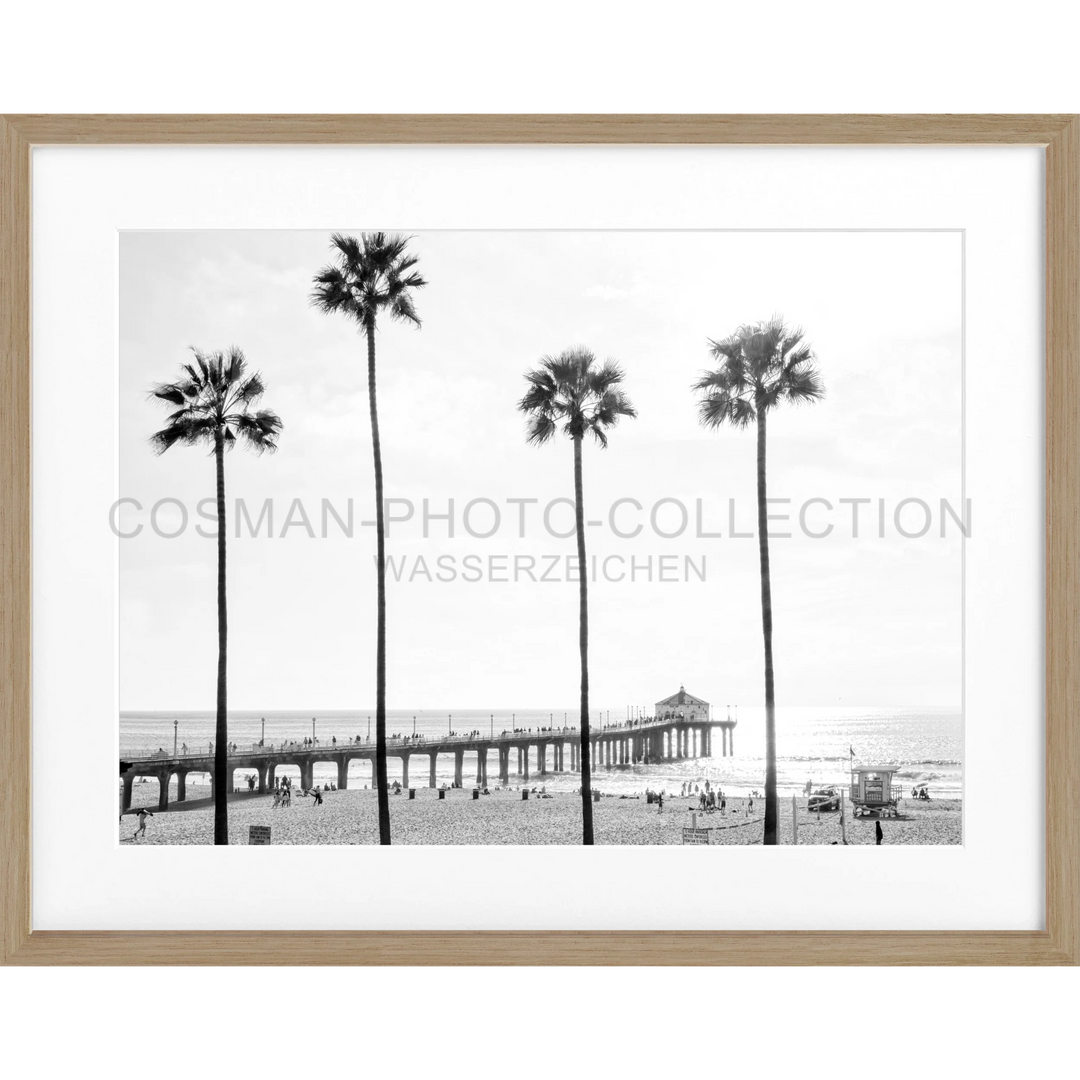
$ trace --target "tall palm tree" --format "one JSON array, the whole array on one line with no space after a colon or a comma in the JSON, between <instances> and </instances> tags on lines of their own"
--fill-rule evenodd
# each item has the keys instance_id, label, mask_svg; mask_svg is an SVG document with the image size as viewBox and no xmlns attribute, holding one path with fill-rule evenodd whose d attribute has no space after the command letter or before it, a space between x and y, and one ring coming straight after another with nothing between
<instances>
[{"instance_id":1,"label":"tall palm tree","mask_svg":"<svg viewBox=\"0 0 1080 1080\"><path fill-rule=\"evenodd\" d=\"M607 429L615 425L621 416L636 417L636 412L621 386L624 376L620 367L611 360L599 365L593 352L580 346L563 351L556 357L544 356L536 368L525 373L529 388L517 407L528 415L527 442L540 446L550 440L560 428L573 441L576 527L579 579L580 730L583 817L583 845L594 844L590 758L588 640L588 589L584 526L582 466L582 446L585 435L591 435L603 449L608 445Z\"/></svg>"},{"instance_id":2,"label":"tall palm tree","mask_svg":"<svg viewBox=\"0 0 1080 1080\"><path fill-rule=\"evenodd\" d=\"M334 262L321 270L315 277L311 303L324 313L339 312L356 321L366 338L369 405L374 465L377 542L376 759L376 779L380 844L391 844L386 746L386 636L385 537L382 456L377 407L375 334L379 314L384 312L392 319L418 326L422 324L413 306L412 292L427 283L414 269L418 257L405 253L409 238L380 232L362 234L360 239L334 233L331 243L337 254Z\"/></svg>"},{"instance_id":3,"label":"tall palm tree","mask_svg":"<svg viewBox=\"0 0 1080 1080\"><path fill-rule=\"evenodd\" d=\"M175 382L154 385L150 394L168 407L175 407L166 420L166 426L151 436L151 444L159 455L176 444L211 446L215 459L218 532L218 653L216 729L213 785L215 845L228 845L227 802L227 640L226 529L224 455L239 441L258 454L275 451L282 423L276 413L266 409L252 410L266 389L260 374L248 372L243 352L234 346L226 352L205 353L194 349L194 363L182 364L183 376Z\"/></svg>"},{"instance_id":4,"label":"tall palm tree","mask_svg":"<svg viewBox=\"0 0 1080 1080\"><path fill-rule=\"evenodd\" d=\"M788 328L778 315L769 321L741 326L725 340L710 340L710 353L718 366L702 375L693 388L700 392L699 415L704 426L715 428L726 425L742 428L757 423L757 487L760 578L765 670L766 752L764 844L777 844L778 812L776 761L774 674L772 645L772 605L766 495L766 433L768 412L783 402L811 403L824 396L824 388L811 346L803 340L802 330Z\"/></svg>"}]
</instances>

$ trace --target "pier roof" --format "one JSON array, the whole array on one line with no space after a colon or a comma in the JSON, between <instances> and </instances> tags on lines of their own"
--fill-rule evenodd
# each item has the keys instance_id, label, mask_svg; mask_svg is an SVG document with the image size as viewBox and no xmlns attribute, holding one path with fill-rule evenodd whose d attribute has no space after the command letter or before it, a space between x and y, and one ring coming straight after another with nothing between
<instances>
[{"instance_id":1,"label":"pier roof","mask_svg":"<svg viewBox=\"0 0 1080 1080\"><path fill-rule=\"evenodd\" d=\"M685 691L685 687L681 685L678 693L657 702L657 707L688 705L708 707L709 703L700 698L690 694Z\"/></svg>"}]
</instances>

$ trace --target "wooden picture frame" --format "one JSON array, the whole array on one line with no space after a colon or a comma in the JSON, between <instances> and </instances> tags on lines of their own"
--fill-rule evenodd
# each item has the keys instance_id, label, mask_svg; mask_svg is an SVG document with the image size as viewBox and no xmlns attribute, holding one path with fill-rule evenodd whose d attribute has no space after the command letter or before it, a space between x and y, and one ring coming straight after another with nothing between
<instances>
[{"instance_id":1,"label":"wooden picture frame","mask_svg":"<svg viewBox=\"0 0 1080 1080\"><path fill-rule=\"evenodd\" d=\"M0 789L0 962L33 965L206 964L544 964L741 964L1072 964L1080 960L1080 502L1080 117L1069 115L807 115L351 116L13 115L0 118L0 670L0 759L7 771ZM64 144L231 144L407 143L520 144L1002 144L1046 147L1046 618L1045 930L1025 932L83 932L31 930L31 325L31 152L35 147Z\"/></svg>"}]
</instances>

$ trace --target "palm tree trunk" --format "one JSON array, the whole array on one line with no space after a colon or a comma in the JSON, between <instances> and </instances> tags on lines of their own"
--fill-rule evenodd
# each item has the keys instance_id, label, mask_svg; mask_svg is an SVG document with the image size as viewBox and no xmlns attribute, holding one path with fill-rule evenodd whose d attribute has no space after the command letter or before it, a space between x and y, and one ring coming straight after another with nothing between
<instances>
[{"instance_id":1,"label":"palm tree trunk","mask_svg":"<svg viewBox=\"0 0 1080 1080\"><path fill-rule=\"evenodd\" d=\"M369 401L375 484L377 542L377 647L376 670L376 780L378 807L379 841L381 845L391 845L387 766L386 727L386 595L383 478L376 387L375 319L371 317L365 321L367 348Z\"/></svg>"},{"instance_id":2,"label":"palm tree trunk","mask_svg":"<svg viewBox=\"0 0 1080 1080\"><path fill-rule=\"evenodd\" d=\"M228 845L227 791L228 745L227 706L227 605L226 582L226 526L225 503L224 452L223 434L219 432L215 440L216 486L218 525L218 646L217 705L213 786L214 816L214 845Z\"/></svg>"},{"instance_id":3,"label":"palm tree trunk","mask_svg":"<svg viewBox=\"0 0 1080 1080\"><path fill-rule=\"evenodd\" d=\"M766 743L764 840L764 845L777 845L778 805L777 791L774 681L772 646L772 609L769 550L767 524L766 473L766 411L760 399L757 404L757 485L759 550L761 586L762 625L764 644L765 674Z\"/></svg>"},{"instance_id":4,"label":"palm tree trunk","mask_svg":"<svg viewBox=\"0 0 1080 1080\"><path fill-rule=\"evenodd\" d=\"M591 788L589 725L588 623L588 596L583 504L582 447L582 438L578 435L574 440L574 467L576 530L579 571L579 638L581 679L580 684L580 705L581 791L583 803L583 845L593 845L593 808Z\"/></svg>"}]
</instances>

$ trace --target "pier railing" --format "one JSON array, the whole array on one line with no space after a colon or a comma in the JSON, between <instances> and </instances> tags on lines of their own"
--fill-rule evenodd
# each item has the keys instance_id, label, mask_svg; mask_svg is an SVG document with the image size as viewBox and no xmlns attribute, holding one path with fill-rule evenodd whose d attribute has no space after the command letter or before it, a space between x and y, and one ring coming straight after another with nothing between
<instances>
[{"instance_id":1,"label":"pier railing","mask_svg":"<svg viewBox=\"0 0 1080 1080\"><path fill-rule=\"evenodd\" d=\"M434 736L429 734L406 735L396 734L387 738L387 746L395 750L410 749L429 752L442 752L462 746L474 746L477 742L492 745L574 738L579 736L579 728L574 725L553 728L509 729L491 733L482 728ZM229 755L270 755L321 752L333 753L374 750L376 743L373 735L361 739L323 740L305 743L303 739L296 740L229 743ZM614 735L629 735L661 728L704 725L723 726L733 722L693 718L654 718L644 720L593 726L589 729L591 740ZM205 758L213 754L212 744L208 742L192 746L179 746L173 751L162 747L138 749L127 748L120 753L124 759L168 761Z\"/></svg>"}]
</instances>

